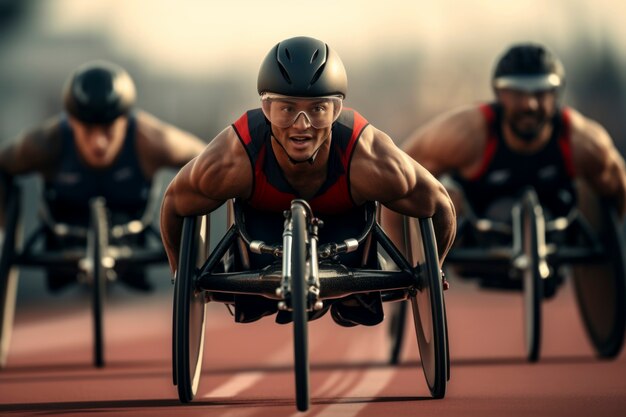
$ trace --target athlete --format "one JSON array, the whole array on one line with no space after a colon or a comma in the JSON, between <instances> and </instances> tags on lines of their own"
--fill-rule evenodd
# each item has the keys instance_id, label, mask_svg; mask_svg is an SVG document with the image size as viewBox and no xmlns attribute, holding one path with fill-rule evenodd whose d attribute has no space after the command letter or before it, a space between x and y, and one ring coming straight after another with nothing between
<instances>
[{"instance_id":1,"label":"athlete","mask_svg":"<svg viewBox=\"0 0 626 417\"><path fill-rule=\"evenodd\" d=\"M405 151L436 176L450 173L465 198L454 199L460 214L470 209L479 217L502 217L502 206L499 202L516 199L526 187L534 187L549 217L565 215L576 203L573 181L576 177L584 178L597 194L612 199L622 217L626 214L626 172L623 159L615 147L607 131L599 124L570 107L562 106L560 98L565 82L565 74L561 62L550 50L539 44L525 43L512 46L501 57L495 67L492 82L495 98L495 102L461 108L440 116L416 131L404 146Z\"/></svg>"},{"instance_id":2,"label":"athlete","mask_svg":"<svg viewBox=\"0 0 626 417\"><path fill-rule=\"evenodd\" d=\"M177 269L183 217L209 213L231 198L239 199L249 209L261 216L268 212L280 213L289 207L292 199L302 198L309 202L315 215L323 219L328 215L344 215L348 221L354 210L368 201L378 201L391 209L413 217L432 217L436 233L440 258L444 258L453 240L456 228L454 208L444 187L426 170L396 147L390 137L370 124L358 111L342 107L347 91L347 78L345 69L337 53L322 41L307 37L295 37L280 42L270 50L260 67L257 85L262 107L247 112L215 138L200 156L185 166L173 180L164 196L161 217L161 232L172 271ZM331 305L331 315L338 324L345 326L378 324L383 318L381 299L379 293L348 297ZM246 308L253 304L249 297L243 302L235 301L235 321L249 322L276 311L276 302L258 300L256 312ZM278 314L277 321L284 322Z\"/></svg>"},{"instance_id":3,"label":"athlete","mask_svg":"<svg viewBox=\"0 0 626 417\"><path fill-rule=\"evenodd\" d=\"M0 173L11 176L35 172L41 173L44 180L44 200L51 216L55 221L76 225L87 225L89 200L98 196L104 197L114 225L142 217L154 175L162 167L179 168L201 152L205 145L200 139L161 121L146 112L134 108L136 92L133 81L127 72L116 64L103 61L94 61L82 65L69 77L63 92L64 111L0 148ZM76 280L76 270L50 269L48 275L48 285L51 290L57 290ZM137 289L150 289L142 271L127 271L119 276L122 281ZM76 243L70 239L60 239L52 233L47 233L46 242L47 249L60 249Z\"/></svg>"}]
</instances>

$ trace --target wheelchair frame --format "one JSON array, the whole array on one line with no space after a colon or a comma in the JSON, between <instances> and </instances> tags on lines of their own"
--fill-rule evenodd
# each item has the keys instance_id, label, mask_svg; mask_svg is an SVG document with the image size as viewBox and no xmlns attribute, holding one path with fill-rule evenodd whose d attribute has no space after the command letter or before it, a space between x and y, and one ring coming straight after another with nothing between
<instances>
[{"instance_id":1,"label":"wheelchair frame","mask_svg":"<svg viewBox=\"0 0 626 417\"><path fill-rule=\"evenodd\" d=\"M485 248L455 246L446 257L447 264L469 270L487 265L508 269L511 278L502 282L490 281L490 286L508 288L511 283L519 283L524 294L525 340L526 358L533 363L540 358L542 323L542 303L544 298L553 296L560 284L555 272L565 265L571 266L579 307L587 333L599 357L610 358L617 356L623 343L626 326L626 281L623 239L619 232L617 216L613 207L607 201L597 201L586 185L579 182L580 194L595 206L591 208L580 207L573 209L567 216L545 221L543 210L533 189L526 190L512 211L512 224L500 223L470 215L462 227L472 228L473 233L492 233L508 235L512 238L512 246L497 245ZM553 233L577 233L576 243L559 244L550 241L549 236ZM594 287L593 280L603 280L600 293ZM483 279L480 275L470 278ZM593 224L589 221L594 218Z\"/></svg>"},{"instance_id":2,"label":"wheelchair frame","mask_svg":"<svg viewBox=\"0 0 626 417\"><path fill-rule=\"evenodd\" d=\"M184 218L180 254L179 269L175 278L173 330L173 377L181 402L191 402L197 393L201 372L204 331L205 303L209 301L231 303L235 294L259 295L276 301L279 309L292 311L294 335L294 363L297 410L302 411L309 409L309 372L307 330L307 312L320 309L326 300L337 299L356 293L380 291L384 301L411 299L417 338L424 372L431 395L436 398L444 398L449 374L447 335L443 297L435 237L431 219L408 220L411 249L408 260L399 252L376 221L377 203L366 204L366 224L362 234L339 243L330 243L318 246L317 231L321 223L304 200L294 200L285 215L282 245L267 245L248 236L240 204L231 200L229 204L234 211L234 223L208 256L208 216ZM348 267L340 263L318 262L356 249L361 245L366 245L366 252L376 246L386 252L398 270L380 270ZM274 263L256 270L228 271L224 264L230 250L238 248L240 242L254 253L267 253L281 259L281 264Z\"/></svg>"},{"instance_id":3,"label":"wheelchair frame","mask_svg":"<svg viewBox=\"0 0 626 417\"><path fill-rule=\"evenodd\" d=\"M17 291L18 267L35 267L44 268L63 266L75 267L84 275L86 283L91 287L93 330L93 362L96 367L105 366L104 351L103 309L107 281L112 281L111 272L116 264L132 264L147 265L168 262L163 248L153 249L134 248L110 243L110 238L122 239L127 236L152 233L156 237L160 238L159 234L151 226L159 194L153 185L143 218L125 224L113 226L109 232L105 200L101 197L91 200L89 206L89 224L87 228L56 222L52 217L44 201L41 201L40 212L41 225L30 235L21 249L20 213L21 197L21 188L12 181L7 181L6 221L6 233L0 260L0 347L0 368L6 365L13 324L13 320ZM46 232L50 232L61 238L68 237L85 239L85 250L36 250L36 246L43 239Z\"/></svg>"}]
</instances>

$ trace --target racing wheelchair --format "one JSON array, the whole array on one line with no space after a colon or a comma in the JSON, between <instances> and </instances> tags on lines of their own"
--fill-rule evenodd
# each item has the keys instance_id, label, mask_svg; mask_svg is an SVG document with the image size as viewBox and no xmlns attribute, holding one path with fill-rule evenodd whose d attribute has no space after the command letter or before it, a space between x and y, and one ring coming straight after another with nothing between
<instances>
[{"instance_id":1,"label":"racing wheelchair","mask_svg":"<svg viewBox=\"0 0 626 417\"><path fill-rule=\"evenodd\" d=\"M173 378L181 403L191 402L197 392L201 375L205 328L206 302L217 302L234 305L238 295L256 295L275 301L279 312L290 312L293 322L294 364L296 406L299 411L307 411L310 403L308 345L307 335L309 313L321 310L325 305L355 293L380 292L383 301L407 300L411 302L423 372L432 397L444 398L449 377L449 362L446 319L436 242L431 219L405 219L405 235L409 251L407 260L394 246L377 221L378 203L368 203L346 217L317 219L306 201L295 199L284 215L254 212L244 203L229 199L227 208L229 229L210 253L209 246L210 216L184 218L181 240L179 267L174 279L173 346ZM326 241L321 231L326 227L348 233L343 239ZM259 231L275 230L270 244L254 239ZM358 267L347 266L349 256L357 260Z\"/></svg>"},{"instance_id":2,"label":"racing wheelchair","mask_svg":"<svg viewBox=\"0 0 626 417\"><path fill-rule=\"evenodd\" d=\"M511 210L511 223L476 217L470 210L458 224L457 241L462 241L450 251L446 259L447 266L452 267L460 278L478 279L481 285L488 288L521 290L523 297L524 334L526 358L532 363L540 358L542 323L542 301L554 296L566 277L572 280L579 309L585 329L598 357L608 359L616 357L622 348L626 326L626 277L623 232L615 209L609 202L597 197L584 182L576 183L578 203L566 216L550 218L546 216L534 189L526 189ZM390 328L394 341L391 354L391 363L397 363L402 340L402 322L405 312L397 310L391 322L397 324ZM470 244L461 243L468 236L472 236Z\"/></svg>"},{"instance_id":3,"label":"racing wheelchair","mask_svg":"<svg viewBox=\"0 0 626 417\"><path fill-rule=\"evenodd\" d=\"M4 240L0 249L0 367L5 366L10 344L17 293L18 267L31 267L58 270L72 271L78 281L90 287L91 309L93 324L93 365L100 368L105 365L103 315L106 287L108 283L117 280L117 269L128 270L153 264L167 264L167 257L162 246L150 247L144 244L150 234L160 243L160 234L152 226L160 195L160 187L153 186L142 218L121 224L110 224L108 212L104 198L100 197L91 200L89 204L89 221L86 227L57 222L52 216L45 200L40 203L40 225L24 242L20 214L22 188L12 180L3 177L7 193L4 204ZM47 243L51 238L63 242L71 242L71 247L51 247Z\"/></svg>"}]
</instances>

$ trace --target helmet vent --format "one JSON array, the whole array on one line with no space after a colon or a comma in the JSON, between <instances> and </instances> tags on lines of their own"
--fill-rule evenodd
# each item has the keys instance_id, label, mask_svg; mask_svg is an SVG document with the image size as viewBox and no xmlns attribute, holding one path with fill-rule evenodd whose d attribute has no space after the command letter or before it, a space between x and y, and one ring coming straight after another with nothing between
<instances>
[{"instance_id":1,"label":"helmet vent","mask_svg":"<svg viewBox=\"0 0 626 417\"><path fill-rule=\"evenodd\" d=\"M287 82L287 83L291 85L292 83L292 82L287 71L281 63L279 61L278 66L278 67L283 77Z\"/></svg>"},{"instance_id":2,"label":"helmet vent","mask_svg":"<svg viewBox=\"0 0 626 417\"><path fill-rule=\"evenodd\" d=\"M290 62L293 62L289 51L286 47L285 50L285 54L287 58Z\"/></svg>"},{"instance_id":3,"label":"helmet vent","mask_svg":"<svg viewBox=\"0 0 626 417\"><path fill-rule=\"evenodd\" d=\"M311 86L319 79L323 72L325 67L325 64L324 64L317 70L311 79L309 86Z\"/></svg>"},{"instance_id":4,"label":"helmet vent","mask_svg":"<svg viewBox=\"0 0 626 417\"><path fill-rule=\"evenodd\" d=\"M319 49L316 49L311 58L310 63L313 63L317 58L319 54Z\"/></svg>"}]
</instances>

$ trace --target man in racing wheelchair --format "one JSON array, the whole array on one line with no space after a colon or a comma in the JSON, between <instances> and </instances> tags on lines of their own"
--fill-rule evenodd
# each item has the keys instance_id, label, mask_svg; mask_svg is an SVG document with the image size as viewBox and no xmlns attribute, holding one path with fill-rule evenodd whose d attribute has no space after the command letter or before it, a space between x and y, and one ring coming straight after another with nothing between
<instances>
[{"instance_id":1,"label":"man in racing wheelchair","mask_svg":"<svg viewBox=\"0 0 626 417\"><path fill-rule=\"evenodd\" d=\"M450 191L460 216L467 218L486 218L502 221L510 221L511 207L527 187L534 189L548 219L566 216L578 201L573 181L579 177L584 179L598 195L609 198L615 205L620 216L626 215L626 172L624 161L604 128L596 122L587 118L572 108L559 105L559 98L565 83L564 69L560 61L552 52L542 45L527 43L512 46L504 53L495 66L492 83L496 98L495 102L458 109L439 117L417 130L404 146L405 151L438 177L449 173L452 178ZM465 238L459 234L459 244Z\"/></svg>"},{"instance_id":2,"label":"man in racing wheelchair","mask_svg":"<svg viewBox=\"0 0 626 417\"><path fill-rule=\"evenodd\" d=\"M491 83L496 97L495 102L461 108L438 117L417 130L404 145L405 151L437 177L444 176L459 215L458 239L448 262L460 278L479 278L482 285L500 288L517 288L528 285L521 273L531 257L518 257L524 261L517 266L514 262L494 263L495 248L523 246L516 238L524 235L518 209L526 207L528 214L536 220L535 242L538 248L541 295L534 298L548 298L554 295L567 270L561 266L578 262L593 264L615 250L615 265L622 263L620 235L605 219L589 226L589 202L602 199L606 218L611 217L609 206L616 211L615 222L626 214L626 171L624 161L604 128L572 108L560 105L560 97L566 80L561 61L546 46L530 43L512 45L496 63ZM604 357L619 353L623 336L623 314L617 305L615 317L607 317L614 296L617 304L623 303L623 272L619 264L611 274L601 269L584 271L585 265L572 267L581 312L594 340L594 324L606 328L608 322L615 323L615 339L605 335L596 339L617 340L616 347L599 351ZM615 242L600 250L566 251L568 247L580 248L581 239L594 243L594 236ZM599 297L593 287L602 288L601 278L612 282ZM535 361L539 350L531 348L528 357ZM455 256L471 252L456 249L475 249L471 256ZM483 249L491 249L494 255L478 259L488 253ZM596 206L594 217L601 210Z\"/></svg>"},{"instance_id":3,"label":"man in racing wheelchair","mask_svg":"<svg viewBox=\"0 0 626 417\"><path fill-rule=\"evenodd\" d=\"M161 233L172 271L175 275L179 262L180 237L184 217L209 213L230 199L238 200L250 219L274 217L274 227L263 221L254 223L266 224L265 230L274 228L279 238L282 231L282 212L289 209L292 199L304 199L309 203L315 215L323 219L334 218L328 231L328 240L336 239L334 234L355 223L354 218L366 202L378 201L390 209L411 217L432 217L438 246L439 258L442 262L454 238L456 227L455 211L446 190L430 173L395 146L390 137L373 126L355 110L344 108L343 101L347 93L347 75L338 54L322 41L306 37L296 37L282 41L269 51L261 66L258 77L258 92L261 97L261 108L248 111L213 140L200 156L186 165L174 179L165 193L161 215ZM351 294L325 306L323 310L310 314L309 319L318 318L330 308L333 320L341 326L374 325L384 320L380 293ZM276 302L261 296L236 296L235 317L236 322L252 322L277 311ZM290 322L290 313L281 311L275 319L280 323Z\"/></svg>"},{"instance_id":4,"label":"man in racing wheelchair","mask_svg":"<svg viewBox=\"0 0 626 417\"><path fill-rule=\"evenodd\" d=\"M84 238L58 235L52 226L58 223L86 228L89 218L89 203L94 197L103 196L113 225L122 225L141 218L146 210L154 177L158 170L165 167L179 168L201 152L205 144L193 135L161 121L146 112L134 109L136 94L133 81L127 72L118 65L104 61L92 61L81 66L72 73L65 85L62 98L65 112L57 115L0 148L0 174L5 174L5 185L12 176L36 172L44 177L43 222L51 225L45 232L45 250L62 250L76 246L84 247ZM52 266L46 269L49 290L57 291L76 281L78 268L67 266ZM128 268L119 271L116 266L118 279L132 288L144 291L151 289L143 268ZM145 245L144 235L126 236L124 242L136 245ZM7 192L0 183L0 195Z\"/></svg>"}]
</instances>

